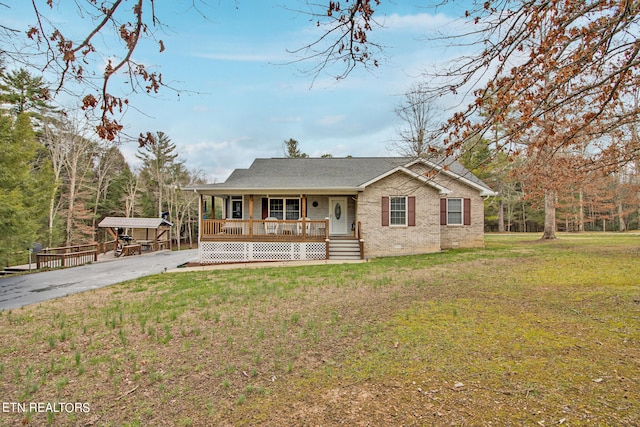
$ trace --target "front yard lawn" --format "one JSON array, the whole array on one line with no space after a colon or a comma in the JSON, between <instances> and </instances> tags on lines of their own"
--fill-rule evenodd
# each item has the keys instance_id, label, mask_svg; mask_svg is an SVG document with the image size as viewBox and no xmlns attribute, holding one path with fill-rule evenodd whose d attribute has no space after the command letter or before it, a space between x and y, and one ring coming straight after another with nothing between
<instances>
[{"instance_id":1,"label":"front yard lawn","mask_svg":"<svg viewBox=\"0 0 640 427\"><path fill-rule=\"evenodd\" d=\"M540 243L537 235L487 235L485 249L459 250L420 256L377 259L368 263L260 269L215 270L157 275L0 314L0 394L3 404L0 425L190 426L259 425L636 425L640 424L640 234L561 234L557 241Z\"/></svg>"}]
</instances>

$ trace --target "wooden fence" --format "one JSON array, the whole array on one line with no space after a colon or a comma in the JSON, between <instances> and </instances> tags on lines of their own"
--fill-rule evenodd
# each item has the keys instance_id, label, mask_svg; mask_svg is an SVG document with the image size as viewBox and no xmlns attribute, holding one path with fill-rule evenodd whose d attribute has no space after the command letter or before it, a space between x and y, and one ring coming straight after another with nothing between
<instances>
[{"instance_id":1,"label":"wooden fence","mask_svg":"<svg viewBox=\"0 0 640 427\"><path fill-rule=\"evenodd\" d=\"M52 248L46 248L36 254L37 269L46 268L68 267L81 265L97 261L98 251L98 243L91 244Z\"/></svg>"}]
</instances>

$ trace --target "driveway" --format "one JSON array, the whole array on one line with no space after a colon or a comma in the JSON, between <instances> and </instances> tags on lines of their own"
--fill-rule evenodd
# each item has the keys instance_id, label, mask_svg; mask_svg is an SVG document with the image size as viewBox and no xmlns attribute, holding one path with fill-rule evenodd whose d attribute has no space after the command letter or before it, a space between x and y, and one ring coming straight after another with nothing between
<instances>
[{"instance_id":1,"label":"driveway","mask_svg":"<svg viewBox=\"0 0 640 427\"><path fill-rule=\"evenodd\" d=\"M98 262L81 266L57 270L0 278L0 311L8 310L72 294L99 288L125 281L162 272L173 269L187 262L196 261L198 256L197 249L178 251L160 251L141 255L116 258L110 253L100 256Z\"/></svg>"}]
</instances>

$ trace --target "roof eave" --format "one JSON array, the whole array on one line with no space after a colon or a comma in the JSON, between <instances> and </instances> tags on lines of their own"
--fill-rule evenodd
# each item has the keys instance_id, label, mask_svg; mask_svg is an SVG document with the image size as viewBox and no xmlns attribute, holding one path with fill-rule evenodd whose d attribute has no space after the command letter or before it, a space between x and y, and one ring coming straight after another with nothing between
<instances>
[{"instance_id":1,"label":"roof eave","mask_svg":"<svg viewBox=\"0 0 640 427\"><path fill-rule=\"evenodd\" d=\"M480 196L494 196L498 194L489 188L474 182L465 177L450 170L442 166L428 160L424 159L416 159L406 165L408 167L417 163L420 162L431 168L438 170L438 172L442 173L467 185L475 189L480 191Z\"/></svg>"},{"instance_id":2,"label":"roof eave","mask_svg":"<svg viewBox=\"0 0 640 427\"><path fill-rule=\"evenodd\" d=\"M262 194L354 194L361 190L359 187L350 187L321 187L317 188L301 187L267 187L263 188L251 187L217 187L219 188L203 187L185 188L184 190L194 191L200 194L213 195L239 195Z\"/></svg>"}]
</instances>

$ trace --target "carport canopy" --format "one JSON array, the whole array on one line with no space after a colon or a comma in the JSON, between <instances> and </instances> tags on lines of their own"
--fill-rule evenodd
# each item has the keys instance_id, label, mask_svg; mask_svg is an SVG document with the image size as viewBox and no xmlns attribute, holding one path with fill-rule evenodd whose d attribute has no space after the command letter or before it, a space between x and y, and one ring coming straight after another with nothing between
<instances>
[{"instance_id":1,"label":"carport canopy","mask_svg":"<svg viewBox=\"0 0 640 427\"><path fill-rule=\"evenodd\" d=\"M118 229L131 229L133 236L139 243L150 246L157 250L160 243L167 242L171 247L170 234L170 230L173 224L162 218L106 217L97 225L101 228L106 228L116 241L118 237Z\"/></svg>"}]
</instances>

